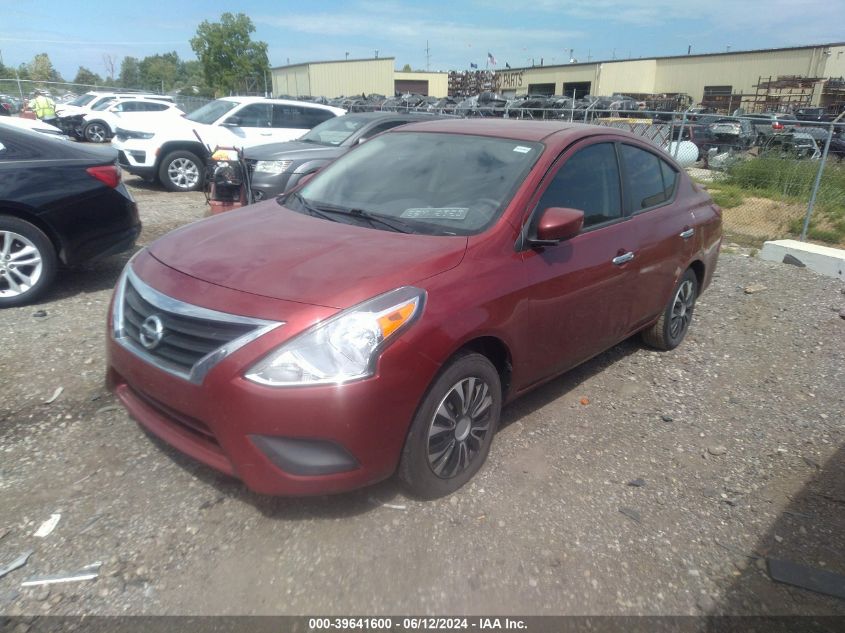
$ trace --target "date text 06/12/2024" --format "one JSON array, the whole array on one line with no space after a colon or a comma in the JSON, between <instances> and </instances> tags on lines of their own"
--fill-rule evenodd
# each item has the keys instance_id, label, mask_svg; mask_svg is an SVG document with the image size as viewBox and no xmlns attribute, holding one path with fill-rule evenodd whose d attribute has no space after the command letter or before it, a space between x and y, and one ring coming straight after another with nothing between
<instances>
[{"instance_id":1,"label":"date text 06/12/2024","mask_svg":"<svg viewBox=\"0 0 845 633\"><path fill-rule=\"evenodd\" d=\"M310 618L307 625L310 630L382 630L446 630L526 630L526 624L523 620L506 618L474 618L410 617L394 622L392 618L373 618L359 617L357 618Z\"/></svg>"}]
</instances>

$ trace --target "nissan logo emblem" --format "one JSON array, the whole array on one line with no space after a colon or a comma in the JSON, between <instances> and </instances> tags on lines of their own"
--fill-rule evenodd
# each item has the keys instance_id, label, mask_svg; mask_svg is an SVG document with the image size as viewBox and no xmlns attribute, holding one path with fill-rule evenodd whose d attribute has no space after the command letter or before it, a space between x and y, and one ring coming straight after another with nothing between
<instances>
[{"instance_id":1,"label":"nissan logo emblem","mask_svg":"<svg viewBox=\"0 0 845 633\"><path fill-rule=\"evenodd\" d=\"M155 349L160 343L163 337L164 331L163 323L158 315L153 315L146 318L140 327L139 334L140 342L146 349L151 350Z\"/></svg>"}]
</instances>

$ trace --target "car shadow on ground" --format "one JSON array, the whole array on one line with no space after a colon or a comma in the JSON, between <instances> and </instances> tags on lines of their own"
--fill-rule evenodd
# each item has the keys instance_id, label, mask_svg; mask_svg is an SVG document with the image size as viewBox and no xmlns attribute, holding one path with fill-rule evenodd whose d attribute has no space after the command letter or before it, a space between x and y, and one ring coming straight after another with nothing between
<instances>
[{"instance_id":1,"label":"car shadow on ground","mask_svg":"<svg viewBox=\"0 0 845 633\"><path fill-rule=\"evenodd\" d=\"M770 560L786 561L822 572L820 578L827 572L841 575L835 584L840 592L845 591L845 444L822 465L797 453L786 457L796 460L811 473L801 489L792 496L786 508L759 538L751 552L727 543L721 544L725 557L736 569L736 578L724 593L724 598L711 609L711 615L729 614L837 616L839 620L821 620L817 618L792 618L757 622L760 628L743 628L743 630L778 631L826 631L841 630L845 608L845 600L775 581L770 576ZM708 631L725 630L718 627L720 620L716 618Z\"/></svg>"},{"instance_id":2,"label":"car shadow on ground","mask_svg":"<svg viewBox=\"0 0 845 633\"><path fill-rule=\"evenodd\" d=\"M221 495L234 498L252 505L268 518L283 520L299 520L317 518L341 518L369 512L384 504L402 505L418 502L406 492L400 482L394 477L363 489L339 494L299 498L258 495L247 490L240 481L220 473L185 455L151 434L147 433L148 437L178 466L203 482L217 489ZM620 360L642 349L638 336L621 343L562 376L547 383L505 407L499 430L518 421L575 389L587 379L603 371Z\"/></svg>"}]
</instances>

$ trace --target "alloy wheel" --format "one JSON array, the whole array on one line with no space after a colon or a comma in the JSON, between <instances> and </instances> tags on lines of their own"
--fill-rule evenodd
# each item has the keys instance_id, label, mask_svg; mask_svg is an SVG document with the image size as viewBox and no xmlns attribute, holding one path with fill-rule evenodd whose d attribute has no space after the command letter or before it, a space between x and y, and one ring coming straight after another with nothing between
<instances>
[{"instance_id":1,"label":"alloy wheel","mask_svg":"<svg viewBox=\"0 0 845 633\"><path fill-rule=\"evenodd\" d=\"M692 318L694 303L695 299L693 282L687 279L680 285L674 299L671 314L669 329L670 336L676 340L682 336L688 328Z\"/></svg>"},{"instance_id":2,"label":"alloy wheel","mask_svg":"<svg viewBox=\"0 0 845 633\"><path fill-rule=\"evenodd\" d=\"M454 477L464 471L479 454L486 435L490 430L493 399L490 393L490 387L483 379L468 376L452 386L441 401L434 414L429 426L428 437L428 462L433 472L440 478L447 479Z\"/></svg>"},{"instance_id":3,"label":"alloy wheel","mask_svg":"<svg viewBox=\"0 0 845 633\"><path fill-rule=\"evenodd\" d=\"M200 176L198 166L192 161L185 158L175 158L168 166L168 176L173 184L182 189L189 189L196 186Z\"/></svg>"},{"instance_id":4,"label":"alloy wheel","mask_svg":"<svg viewBox=\"0 0 845 633\"><path fill-rule=\"evenodd\" d=\"M91 142L100 143L107 141L107 135L104 125L97 123L95 123L88 126L85 131L87 139Z\"/></svg>"},{"instance_id":5,"label":"alloy wheel","mask_svg":"<svg viewBox=\"0 0 845 633\"><path fill-rule=\"evenodd\" d=\"M0 297L17 297L31 290L38 282L42 275L43 269L42 256L34 243L19 233L8 231L0 231Z\"/></svg>"}]
</instances>

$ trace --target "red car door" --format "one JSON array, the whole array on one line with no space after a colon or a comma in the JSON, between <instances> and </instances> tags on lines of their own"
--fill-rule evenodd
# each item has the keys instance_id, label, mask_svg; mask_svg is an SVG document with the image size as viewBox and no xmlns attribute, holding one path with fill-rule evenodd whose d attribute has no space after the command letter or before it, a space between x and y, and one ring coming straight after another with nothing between
<instances>
[{"instance_id":1,"label":"red car door","mask_svg":"<svg viewBox=\"0 0 845 633\"><path fill-rule=\"evenodd\" d=\"M631 263L630 295L632 299L630 331L636 331L658 316L665 307L675 283L691 260L696 249L695 222L690 196L678 196L679 172L659 155L658 151L625 143L618 145L626 212L629 216L628 229L638 245L636 256Z\"/></svg>"},{"instance_id":2,"label":"red car door","mask_svg":"<svg viewBox=\"0 0 845 633\"><path fill-rule=\"evenodd\" d=\"M567 207L585 211L584 227L580 234L555 246L529 248L523 251L523 264L526 283L525 298L529 302L527 331L531 333L525 354L517 360L519 375L528 378L519 388L565 370L611 346L623 338L630 322L630 300L631 263L636 257L637 245L622 210L622 196L615 144L598 139L579 144L564 153L544 180L543 191L529 221L535 223L543 210L550 207Z\"/></svg>"}]
</instances>

